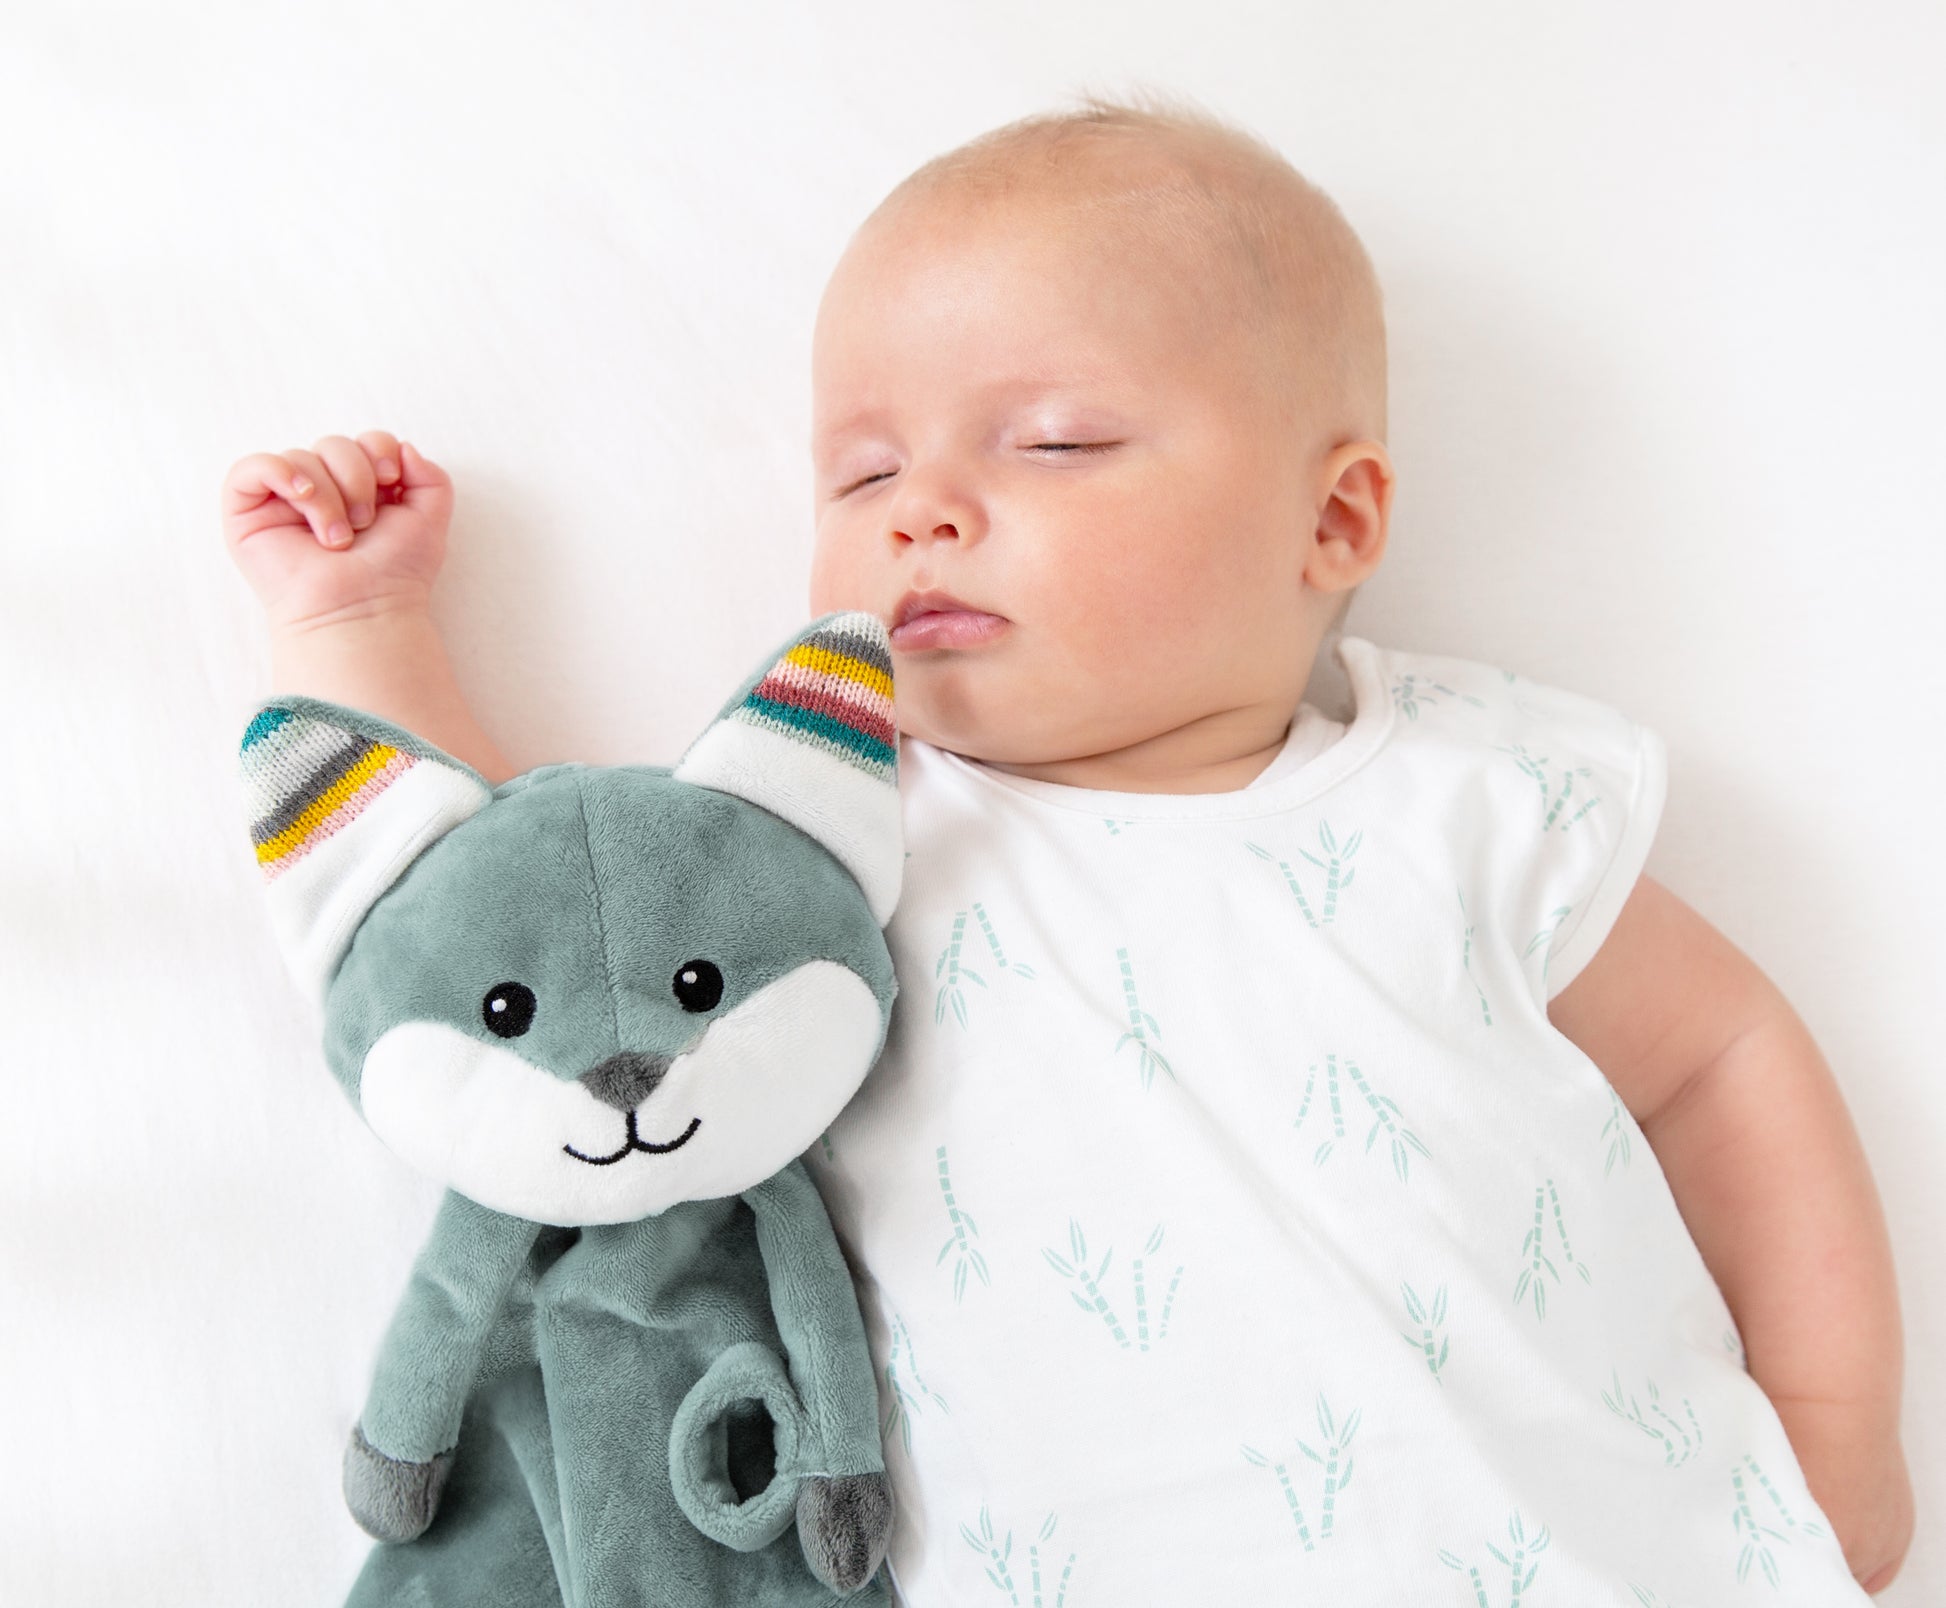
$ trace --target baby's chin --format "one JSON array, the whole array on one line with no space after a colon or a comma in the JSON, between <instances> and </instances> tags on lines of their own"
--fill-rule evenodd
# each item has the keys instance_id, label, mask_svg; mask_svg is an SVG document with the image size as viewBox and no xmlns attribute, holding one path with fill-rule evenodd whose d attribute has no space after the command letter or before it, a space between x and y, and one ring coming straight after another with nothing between
<instances>
[{"instance_id":1,"label":"baby's chin","mask_svg":"<svg viewBox=\"0 0 1946 1608\"><path fill-rule=\"evenodd\" d=\"M1202 712L1191 692L1179 685L1153 686L1142 680L1139 652L1102 655L1099 663L1028 653L1020 640L1004 640L968 651L893 653L894 717L900 734L970 760L996 766L1028 768L1071 765L1149 741Z\"/></svg>"},{"instance_id":2,"label":"baby's chin","mask_svg":"<svg viewBox=\"0 0 1946 1608\"><path fill-rule=\"evenodd\" d=\"M900 733L968 760L996 766L1025 767L1060 764L1087 758L1119 744L1105 738L1097 724L1086 719L1084 711L1043 699L1000 700L994 706L962 695L943 700L926 696L926 690L911 684L918 678L907 675L895 692L895 721ZM895 677L904 668L895 666Z\"/></svg>"},{"instance_id":3,"label":"baby's chin","mask_svg":"<svg viewBox=\"0 0 1946 1608\"><path fill-rule=\"evenodd\" d=\"M901 735L982 763L1034 763L1052 734L1024 731L1018 718L1008 720L1002 711L979 707L985 701L969 698L962 688L953 688L947 697L931 695L935 690L919 685L925 678L924 671L895 662L895 722Z\"/></svg>"}]
</instances>

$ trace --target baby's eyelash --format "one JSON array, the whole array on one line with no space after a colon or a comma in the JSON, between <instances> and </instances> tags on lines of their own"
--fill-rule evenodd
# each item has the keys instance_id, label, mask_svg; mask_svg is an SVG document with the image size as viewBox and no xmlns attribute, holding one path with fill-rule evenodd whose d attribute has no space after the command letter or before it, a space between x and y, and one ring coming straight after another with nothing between
<instances>
[{"instance_id":1,"label":"baby's eyelash","mask_svg":"<svg viewBox=\"0 0 1946 1608\"><path fill-rule=\"evenodd\" d=\"M1098 442L1041 442L1028 444L1023 450L1095 454L1105 452L1121 445L1119 440ZM854 481L831 492L831 500L841 500L854 492L878 481L889 478L896 471L882 471Z\"/></svg>"},{"instance_id":2,"label":"baby's eyelash","mask_svg":"<svg viewBox=\"0 0 1946 1608\"><path fill-rule=\"evenodd\" d=\"M874 482L890 477L891 471L884 471L861 478L832 492L832 500L841 499L854 491Z\"/></svg>"}]
</instances>

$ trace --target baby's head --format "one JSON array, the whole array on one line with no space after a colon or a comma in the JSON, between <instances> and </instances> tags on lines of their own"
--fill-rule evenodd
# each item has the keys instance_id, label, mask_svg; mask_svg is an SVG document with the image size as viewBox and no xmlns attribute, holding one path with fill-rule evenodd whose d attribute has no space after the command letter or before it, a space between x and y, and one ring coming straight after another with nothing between
<instances>
[{"instance_id":1,"label":"baby's head","mask_svg":"<svg viewBox=\"0 0 1946 1608\"><path fill-rule=\"evenodd\" d=\"M1199 113L1095 103L1083 111L1012 123L925 165L897 187L855 233L824 294L813 343L813 435L817 504L812 610L865 609L893 625L899 728L911 736L1019 773L1141 791L1205 790L1204 776L1279 743L1322 641L1383 552L1393 478L1385 438L1385 342L1379 286L1362 246L1332 202L1266 146ZM905 623L931 600L949 612Z\"/></svg>"}]
</instances>

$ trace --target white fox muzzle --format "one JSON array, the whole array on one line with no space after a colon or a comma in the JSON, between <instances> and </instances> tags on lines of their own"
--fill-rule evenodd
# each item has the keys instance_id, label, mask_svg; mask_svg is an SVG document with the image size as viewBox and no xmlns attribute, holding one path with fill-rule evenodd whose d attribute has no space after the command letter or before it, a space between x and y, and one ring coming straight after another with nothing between
<instances>
[{"instance_id":1,"label":"white fox muzzle","mask_svg":"<svg viewBox=\"0 0 1946 1608\"><path fill-rule=\"evenodd\" d=\"M411 1165L488 1208L538 1222L574 1226L630 1221L682 1202L739 1194L767 1178L809 1147L862 1081L882 1032L882 1012L870 987L847 966L814 959L764 987L712 1023L695 1049L674 1058L614 1056L578 1079L563 1080L498 1043L488 1043L441 1022L407 1021L384 1032L366 1055L359 1095L366 1119L384 1142ZM645 1090L631 1107L621 1102L638 1087Z\"/></svg>"}]
</instances>

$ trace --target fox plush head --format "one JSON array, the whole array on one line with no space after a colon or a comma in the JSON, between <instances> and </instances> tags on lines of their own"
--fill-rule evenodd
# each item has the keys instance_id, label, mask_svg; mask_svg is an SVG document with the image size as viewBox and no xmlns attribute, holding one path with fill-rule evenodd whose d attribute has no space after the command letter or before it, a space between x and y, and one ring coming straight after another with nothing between
<instances>
[{"instance_id":1,"label":"fox plush head","mask_svg":"<svg viewBox=\"0 0 1946 1608\"><path fill-rule=\"evenodd\" d=\"M884 626L868 613L826 615L764 662L674 767L549 764L492 788L477 771L407 731L359 710L294 695L269 699L251 719L241 750L255 845L274 924L291 972L323 1009L326 1060L370 1126L406 1162L480 1205L537 1223L573 1226L634 1221L680 1202L736 1195L770 1176L811 1145L857 1089L883 1042L896 984L881 929L896 902L902 866L889 652Z\"/></svg>"}]
</instances>

